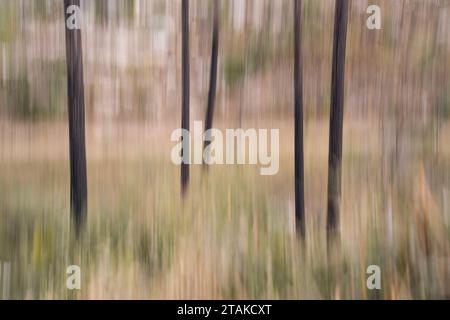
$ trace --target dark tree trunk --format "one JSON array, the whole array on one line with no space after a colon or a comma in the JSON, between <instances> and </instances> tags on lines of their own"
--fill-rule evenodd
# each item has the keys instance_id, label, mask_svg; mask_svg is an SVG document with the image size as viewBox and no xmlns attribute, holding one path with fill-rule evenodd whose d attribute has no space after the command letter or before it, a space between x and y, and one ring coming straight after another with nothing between
<instances>
[{"instance_id":1,"label":"dark tree trunk","mask_svg":"<svg viewBox=\"0 0 450 320\"><path fill-rule=\"evenodd\" d=\"M294 0L294 81L295 103L295 136L294 140L295 148L295 206L296 228L301 237L304 238L305 234L304 207L304 162L303 139L303 102L302 65L301 42L301 0Z\"/></svg>"},{"instance_id":2,"label":"dark tree trunk","mask_svg":"<svg viewBox=\"0 0 450 320\"><path fill-rule=\"evenodd\" d=\"M335 10L334 40L333 47L332 73L331 96L329 143L328 178L328 199L327 222L327 237L328 241L339 239L339 230L341 190L342 150L343 124L344 102L345 55L346 51L346 39L348 19L349 0L337 0Z\"/></svg>"},{"instance_id":3,"label":"dark tree trunk","mask_svg":"<svg viewBox=\"0 0 450 320\"><path fill-rule=\"evenodd\" d=\"M217 80L218 51L219 41L219 22L220 0L215 0L214 3L213 30L212 42L211 57L210 79L210 83L208 95L207 109L205 123L205 133L212 128L214 112L216 92ZM211 142L205 139L203 151L204 151Z\"/></svg>"},{"instance_id":4,"label":"dark tree trunk","mask_svg":"<svg viewBox=\"0 0 450 320\"><path fill-rule=\"evenodd\" d=\"M189 130L189 77L190 73L189 60L189 0L182 0L182 121L181 125L182 129ZM183 195L186 192L189 180L189 164L183 161L181 165L181 191ZM183 141L182 156L185 160L189 159L189 140L187 136L183 136Z\"/></svg>"},{"instance_id":5,"label":"dark tree trunk","mask_svg":"<svg viewBox=\"0 0 450 320\"><path fill-rule=\"evenodd\" d=\"M71 30L65 25L66 31L66 56L68 83L68 105L69 127L70 168L70 184L71 212L76 235L78 236L86 219L87 213L87 187L86 164L85 131L84 87L83 80L83 70L82 49L81 30L77 29ZM65 24L68 17L67 8L72 5L80 5L80 0L64 0L65 20Z\"/></svg>"}]
</instances>

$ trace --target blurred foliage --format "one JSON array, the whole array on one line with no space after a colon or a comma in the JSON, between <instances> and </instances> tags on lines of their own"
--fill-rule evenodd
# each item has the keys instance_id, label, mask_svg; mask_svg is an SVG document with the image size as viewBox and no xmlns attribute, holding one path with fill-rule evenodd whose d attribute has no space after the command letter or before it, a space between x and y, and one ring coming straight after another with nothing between
<instances>
[{"instance_id":1,"label":"blurred foliage","mask_svg":"<svg viewBox=\"0 0 450 320\"><path fill-rule=\"evenodd\" d=\"M245 58L241 56L235 55L231 56L227 56L224 66L225 79L226 79L228 85L233 88L240 85L244 78L245 72Z\"/></svg>"},{"instance_id":2,"label":"blurred foliage","mask_svg":"<svg viewBox=\"0 0 450 320\"><path fill-rule=\"evenodd\" d=\"M70 237L68 143L66 113L67 103L64 28L62 1L1 0L0 11L0 261L10 261L13 267L11 296L18 299L135 298L231 298L254 299L278 298L417 299L450 297L450 149L446 139L450 133L450 41L446 0L377 1L383 9L383 30L370 31L365 28L365 1L352 1L347 45L342 195L342 251L336 261L328 261L325 239L329 113L334 2L326 0L303 0L302 48L304 73L306 242L300 243L294 232L294 197L292 0L222 0L217 103L214 126L280 128L280 173L271 177L261 177L253 166L216 166L205 172L193 165L188 195L183 201L179 195L179 168L170 162L170 132L179 125L180 76L180 0L82 0L85 25L82 30L84 56L89 205L88 223L82 240L78 244ZM208 88L211 36L211 1L191 0L191 114L203 118ZM82 269L82 290L75 294L65 290L66 266L78 263ZM382 290L374 292L366 290L366 268L373 263L382 269Z\"/></svg>"},{"instance_id":3,"label":"blurred foliage","mask_svg":"<svg viewBox=\"0 0 450 320\"><path fill-rule=\"evenodd\" d=\"M58 117L65 111L61 107L64 101L66 92L66 67L64 59L53 62L43 62L39 67L38 73L39 79L37 85L30 77L25 69L16 75L11 75L6 82L6 99L8 108L11 114L16 118L20 120L50 120Z\"/></svg>"},{"instance_id":4,"label":"blurred foliage","mask_svg":"<svg viewBox=\"0 0 450 320\"><path fill-rule=\"evenodd\" d=\"M0 42L8 43L12 41L15 36L16 28L14 17L16 14L16 7L12 1L1 1L0 4Z\"/></svg>"}]
</instances>

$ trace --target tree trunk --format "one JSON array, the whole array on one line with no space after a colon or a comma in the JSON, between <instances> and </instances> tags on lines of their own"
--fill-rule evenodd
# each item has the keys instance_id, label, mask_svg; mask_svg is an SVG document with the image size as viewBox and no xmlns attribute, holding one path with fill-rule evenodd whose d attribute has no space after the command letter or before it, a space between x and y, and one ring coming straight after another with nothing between
<instances>
[{"instance_id":1,"label":"tree trunk","mask_svg":"<svg viewBox=\"0 0 450 320\"><path fill-rule=\"evenodd\" d=\"M214 112L216 92L217 80L218 51L219 41L219 24L220 0L215 0L214 3L213 30L212 42L211 57L210 79L210 83L208 95L207 109L205 123L205 133L212 128ZM207 138L204 143L204 147L203 150L205 150L211 142ZM207 137L210 138L210 136Z\"/></svg>"},{"instance_id":2,"label":"tree trunk","mask_svg":"<svg viewBox=\"0 0 450 320\"><path fill-rule=\"evenodd\" d=\"M349 0L336 0L335 17L332 69L331 100L330 120L329 143L328 178L328 200L327 223L327 237L328 243L333 240L338 241L340 236L339 227L340 214L341 186L342 155L343 120L344 104L344 89L345 67L346 39L348 19Z\"/></svg>"},{"instance_id":3,"label":"tree trunk","mask_svg":"<svg viewBox=\"0 0 450 320\"><path fill-rule=\"evenodd\" d=\"M77 29L70 30L65 24L66 32L66 56L68 83L68 105L69 127L70 168L70 185L71 213L76 235L78 236L86 219L87 213L87 186L86 163L85 132L85 118L84 95L83 72L82 47L81 30ZM66 9L72 5L80 6L80 0L64 0L65 22L69 15Z\"/></svg>"},{"instance_id":4,"label":"tree trunk","mask_svg":"<svg viewBox=\"0 0 450 320\"><path fill-rule=\"evenodd\" d=\"M181 125L182 129L189 131L189 77L190 72L189 63L189 0L182 0L182 121ZM183 160L181 166L181 191L183 195L186 192L189 180L189 164L185 162L189 159L189 138L183 134L182 156Z\"/></svg>"},{"instance_id":5,"label":"tree trunk","mask_svg":"<svg viewBox=\"0 0 450 320\"><path fill-rule=\"evenodd\" d=\"M304 162L303 139L303 91L301 41L301 0L294 0L294 81L295 103L295 136L294 140L295 148L295 206L296 228L301 237L304 238L305 234L304 209Z\"/></svg>"}]
</instances>

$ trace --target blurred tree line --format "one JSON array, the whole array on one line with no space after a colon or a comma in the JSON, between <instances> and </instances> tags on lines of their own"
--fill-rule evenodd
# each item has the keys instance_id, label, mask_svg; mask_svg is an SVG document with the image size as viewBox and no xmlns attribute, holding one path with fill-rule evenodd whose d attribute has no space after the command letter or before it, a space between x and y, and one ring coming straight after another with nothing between
<instances>
[{"instance_id":1,"label":"blurred tree line","mask_svg":"<svg viewBox=\"0 0 450 320\"><path fill-rule=\"evenodd\" d=\"M365 27L367 0L352 1L350 10L347 59L346 116L356 117L383 116L405 123L445 121L450 115L449 73L450 69L450 7L447 1L376 1L382 10L382 30L372 31ZM82 1L83 21L84 63L86 83L86 109L88 120L105 119L129 119L164 120L176 113L181 98L180 81L181 73L180 54L181 22L179 16L181 1L145 0L97 0ZM221 2L221 48L219 53L217 91L217 118L240 121L247 117L290 118L292 114L293 90L291 85L293 56L292 1L246 0L230 0ZM65 119L66 103L64 44L60 1L46 0L5 0L0 2L0 115L20 120L42 120ZM329 107L334 3L329 1L305 0L303 4L304 55L305 117L327 118ZM192 47L190 52L192 85L191 92L193 119L202 119L205 112L209 76L213 11L211 1L197 0L191 3L190 32Z\"/></svg>"}]
</instances>

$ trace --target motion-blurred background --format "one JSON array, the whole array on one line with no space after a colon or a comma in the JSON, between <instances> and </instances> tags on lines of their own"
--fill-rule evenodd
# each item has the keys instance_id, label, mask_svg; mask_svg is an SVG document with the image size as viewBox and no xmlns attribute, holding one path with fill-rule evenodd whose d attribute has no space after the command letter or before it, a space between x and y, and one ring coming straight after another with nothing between
<instances>
[{"instance_id":1,"label":"motion-blurred background","mask_svg":"<svg viewBox=\"0 0 450 320\"><path fill-rule=\"evenodd\" d=\"M324 298L399 299L450 298L450 105L450 0L351 0L347 42L342 187L342 252L337 266L327 263L325 233L329 116L334 9L335 0L304 0L302 9L304 75L306 244L303 248L294 235L294 185L293 0L221 0L218 82L214 126L221 128L280 128L280 172L274 176L259 176L259 166L212 166L205 173L200 166L193 166L188 196L180 201L179 167L170 162L170 133L181 125L181 0L81 0L85 91L88 188L88 228L79 248L73 248L69 235L70 211L66 59L63 0L0 0L0 262L11 262L9 297L18 299L97 298ZM204 120L208 93L212 27L212 0L190 0L191 121ZM82 271L82 289L75 294L66 289L66 267L78 263ZM377 264L382 270L382 289L371 291L366 288L366 267ZM368 4L378 4L382 11L382 30L369 30L366 26Z\"/></svg>"}]
</instances>

